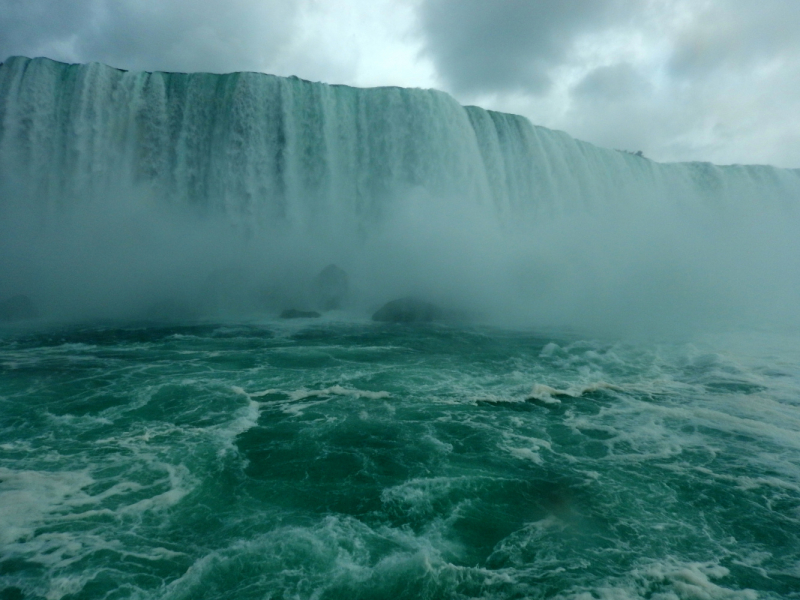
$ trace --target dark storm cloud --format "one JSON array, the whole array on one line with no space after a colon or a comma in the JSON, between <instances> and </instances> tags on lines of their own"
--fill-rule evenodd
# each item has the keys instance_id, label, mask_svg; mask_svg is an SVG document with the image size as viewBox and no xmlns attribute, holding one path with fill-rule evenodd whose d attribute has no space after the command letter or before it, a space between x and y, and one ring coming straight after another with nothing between
<instances>
[{"instance_id":1,"label":"dark storm cloud","mask_svg":"<svg viewBox=\"0 0 800 600\"><path fill-rule=\"evenodd\" d=\"M500 0L489 2L482 0L428 0L421 8L420 16L427 49L443 79L457 92L480 93L524 90L536 93L547 91L551 81L550 70L568 59L575 40L580 34L610 25L624 0Z\"/></svg>"},{"instance_id":2,"label":"dark storm cloud","mask_svg":"<svg viewBox=\"0 0 800 600\"><path fill-rule=\"evenodd\" d=\"M44 56L69 62L98 61L124 68L149 70L204 71L261 70L272 60L292 36L296 4L273 0L174 0L170 1L144 0L0 0L0 59L10 55Z\"/></svg>"}]
</instances>

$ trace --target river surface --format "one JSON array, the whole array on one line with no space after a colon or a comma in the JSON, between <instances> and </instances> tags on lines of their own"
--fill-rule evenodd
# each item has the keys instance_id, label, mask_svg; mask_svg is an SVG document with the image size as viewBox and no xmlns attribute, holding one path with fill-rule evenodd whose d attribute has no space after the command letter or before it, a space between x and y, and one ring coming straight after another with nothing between
<instances>
[{"instance_id":1,"label":"river surface","mask_svg":"<svg viewBox=\"0 0 800 600\"><path fill-rule=\"evenodd\" d=\"M440 598L709 599L800 598L800 356L796 335L757 333L707 336L694 342L628 342L588 339L576 334L469 327L385 325L326 320L235 324L54 326L0 331L0 588L1 599L139 599Z\"/></svg>"}]
</instances>

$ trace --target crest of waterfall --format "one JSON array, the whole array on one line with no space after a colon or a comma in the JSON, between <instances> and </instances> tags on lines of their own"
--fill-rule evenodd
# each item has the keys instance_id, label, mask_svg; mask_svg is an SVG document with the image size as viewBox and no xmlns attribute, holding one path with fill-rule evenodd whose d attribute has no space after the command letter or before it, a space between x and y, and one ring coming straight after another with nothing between
<instances>
[{"instance_id":1,"label":"crest of waterfall","mask_svg":"<svg viewBox=\"0 0 800 600\"><path fill-rule=\"evenodd\" d=\"M333 218L364 222L381 217L387 206L415 191L437 200L486 204L486 209L501 217L541 210L553 211L625 201L651 201L671 197L728 198L732 196L785 196L788 190L798 192L798 172L758 166L719 167L702 163L661 165L630 153L599 148L573 139L563 133L533 126L523 117L462 106L445 93L431 90L388 88L359 89L254 73L206 74L127 72L99 64L69 65L50 60L11 57L0 68L0 177L25 201L56 207L79 201L108 201L122 190L143 190L156 202L189 206L241 219L299 222Z\"/></svg>"}]
</instances>

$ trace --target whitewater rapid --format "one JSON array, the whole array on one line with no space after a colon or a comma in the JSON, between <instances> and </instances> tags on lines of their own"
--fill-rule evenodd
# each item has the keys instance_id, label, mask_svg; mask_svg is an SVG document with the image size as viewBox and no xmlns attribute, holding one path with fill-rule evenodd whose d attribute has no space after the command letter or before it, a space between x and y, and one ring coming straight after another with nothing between
<instances>
[{"instance_id":1,"label":"whitewater rapid","mask_svg":"<svg viewBox=\"0 0 800 600\"><path fill-rule=\"evenodd\" d=\"M127 328L69 327L30 333L0 330L0 587L8 598L89 599L109 596L134 599L399 598L746 600L795 599L800 579L800 466L800 354L792 336L726 336L688 344L614 343L480 328L406 327L370 323L272 323ZM540 401L544 390L558 394L558 403Z\"/></svg>"}]
</instances>

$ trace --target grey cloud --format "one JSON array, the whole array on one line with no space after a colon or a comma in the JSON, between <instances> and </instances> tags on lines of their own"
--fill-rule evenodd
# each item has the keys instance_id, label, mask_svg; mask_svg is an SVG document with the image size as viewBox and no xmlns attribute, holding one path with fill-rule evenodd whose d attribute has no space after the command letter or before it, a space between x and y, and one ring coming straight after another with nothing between
<instances>
[{"instance_id":1,"label":"grey cloud","mask_svg":"<svg viewBox=\"0 0 800 600\"><path fill-rule=\"evenodd\" d=\"M564 130L574 136L603 146L639 150L658 160L708 160L721 163L751 162L800 167L800 47L800 3L795 0L602 0L532 1L425 0L419 11L422 40L445 88L463 101L489 100L489 108L521 112L538 124Z\"/></svg>"},{"instance_id":2,"label":"grey cloud","mask_svg":"<svg viewBox=\"0 0 800 600\"><path fill-rule=\"evenodd\" d=\"M297 5L276 0L173 0L169 2L155 0L0 0L0 59L13 54L35 56L44 55L58 60L79 62L98 61L128 69L186 71L212 71L261 70L273 60L292 35Z\"/></svg>"},{"instance_id":3,"label":"grey cloud","mask_svg":"<svg viewBox=\"0 0 800 600\"><path fill-rule=\"evenodd\" d=\"M664 106L660 105L654 95L654 88L647 76L627 62L601 67L589 72L572 90L572 107L567 116L569 127L573 134L603 146L634 151L641 150L649 156L658 139L666 134Z\"/></svg>"},{"instance_id":4,"label":"grey cloud","mask_svg":"<svg viewBox=\"0 0 800 600\"><path fill-rule=\"evenodd\" d=\"M551 84L551 69L567 59L575 41L582 33L604 27L614 22L614 17L621 8L630 9L630 2L622 0L507 0L428 0L420 9L420 20L427 50L441 76L455 93L522 91L537 93L546 92Z\"/></svg>"},{"instance_id":5,"label":"grey cloud","mask_svg":"<svg viewBox=\"0 0 800 600\"><path fill-rule=\"evenodd\" d=\"M32 56L46 55L50 52L57 52L65 59L73 59L70 48L75 42L76 35L85 29L87 16L92 14L92 0L76 0L72 2L61 2L57 0L0 0L0 61L13 54L24 54Z\"/></svg>"},{"instance_id":6,"label":"grey cloud","mask_svg":"<svg viewBox=\"0 0 800 600\"><path fill-rule=\"evenodd\" d=\"M665 160L709 160L720 163L743 162L769 163L784 166L800 166L800 128L796 116L800 110L800 35L800 3L790 0L716 0L701 4L676 2L663 4L661 16L670 17L670 11L683 10L682 19L675 20L667 30L642 29L650 38L661 39L672 52L662 70L636 70L643 81L629 83L627 91L614 97L607 95L608 86L623 90L626 86L618 66L599 69L591 73L572 90L573 108L569 117L571 131L602 144L612 141L619 147L641 148L657 158Z\"/></svg>"},{"instance_id":7,"label":"grey cloud","mask_svg":"<svg viewBox=\"0 0 800 600\"><path fill-rule=\"evenodd\" d=\"M596 68L584 77L573 89L573 93L580 98L589 98L595 100L601 99L608 102L626 99L646 93L653 87L650 81L640 73L629 63L618 63L618 64Z\"/></svg>"},{"instance_id":8,"label":"grey cloud","mask_svg":"<svg viewBox=\"0 0 800 600\"><path fill-rule=\"evenodd\" d=\"M793 0L718 0L699 7L693 14L687 25L676 33L674 40L674 51L670 64L670 75L677 78L686 79L706 77L716 72L738 70L748 70L800 51L800 3Z\"/></svg>"}]
</instances>

